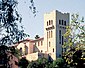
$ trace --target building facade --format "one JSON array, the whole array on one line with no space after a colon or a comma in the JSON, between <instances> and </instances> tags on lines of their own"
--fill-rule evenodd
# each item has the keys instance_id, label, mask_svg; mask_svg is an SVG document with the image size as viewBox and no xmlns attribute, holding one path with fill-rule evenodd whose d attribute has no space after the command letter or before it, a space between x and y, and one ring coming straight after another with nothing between
<instances>
[{"instance_id":1,"label":"building facade","mask_svg":"<svg viewBox=\"0 0 85 68\"><path fill-rule=\"evenodd\" d=\"M62 55L62 47L63 43L67 40L64 40L63 35L66 31L66 26L69 25L69 13L63 13L59 12L56 10L55 10L52 12L44 14L44 46L45 44L47 49L46 50L53 60L56 60L57 57L61 57Z\"/></svg>"},{"instance_id":2,"label":"building facade","mask_svg":"<svg viewBox=\"0 0 85 68\"><path fill-rule=\"evenodd\" d=\"M66 26L70 25L69 24L69 13L62 13L56 10L53 11L49 13L45 13L44 16L44 37L43 38L39 38L34 40L25 40L18 44L17 47L19 49L23 52L23 55L26 55L27 59L31 61L32 60L37 60L39 58L43 57L47 58L51 60L56 60L57 58L62 56L62 50L63 52L62 46L65 41L66 43L66 41L63 36L63 35L66 31ZM24 53L27 52L27 55ZM27 49L25 48L28 47Z\"/></svg>"}]
</instances>

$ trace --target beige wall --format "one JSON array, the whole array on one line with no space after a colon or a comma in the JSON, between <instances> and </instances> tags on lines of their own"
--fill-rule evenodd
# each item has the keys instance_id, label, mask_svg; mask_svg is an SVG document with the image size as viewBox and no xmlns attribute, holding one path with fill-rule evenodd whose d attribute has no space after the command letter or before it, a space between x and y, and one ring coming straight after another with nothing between
<instances>
[{"instance_id":1,"label":"beige wall","mask_svg":"<svg viewBox=\"0 0 85 68\"><path fill-rule=\"evenodd\" d=\"M26 58L27 60L31 61L35 61L40 58L44 58L42 57L48 58L48 55L40 52L35 52L37 53L32 53L27 55Z\"/></svg>"},{"instance_id":2,"label":"beige wall","mask_svg":"<svg viewBox=\"0 0 85 68\"><path fill-rule=\"evenodd\" d=\"M20 51L20 48L22 48L22 52L24 56L25 54L25 49L26 51L25 46L29 47L28 48L28 54L35 52L34 51L34 43L33 43L29 41L25 41L27 42L24 41L20 43L19 43L17 47Z\"/></svg>"}]
</instances>

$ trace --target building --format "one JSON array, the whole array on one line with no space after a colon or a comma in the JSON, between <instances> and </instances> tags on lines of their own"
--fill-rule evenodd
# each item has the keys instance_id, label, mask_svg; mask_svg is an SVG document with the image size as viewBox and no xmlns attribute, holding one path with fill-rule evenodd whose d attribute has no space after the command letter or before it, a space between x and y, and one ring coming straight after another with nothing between
<instances>
[{"instance_id":1,"label":"building","mask_svg":"<svg viewBox=\"0 0 85 68\"><path fill-rule=\"evenodd\" d=\"M66 31L66 26L69 25L69 13L63 13L59 12L56 10L55 10L52 12L44 14L44 46L45 44L47 49L46 50L53 60L56 60L57 57L61 57L62 55L62 48L63 42L67 41L65 39L64 41L63 35Z\"/></svg>"},{"instance_id":2,"label":"building","mask_svg":"<svg viewBox=\"0 0 85 68\"><path fill-rule=\"evenodd\" d=\"M36 60L39 58L44 57L49 59L50 60L55 60L59 57L62 57L62 50L63 52L62 46L65 41L66 43L66 41L63 36L63 35L66 31L66 26L69 25L69 13L62 13L56 10L53 11L49 13L45 13L44 16L44 37L43 38L39 38L34 40L28 39L21 41L17 44L17 48L21 51L19 52L23 52L22 53L29 61Z\"/></svg>"}]
</instances>

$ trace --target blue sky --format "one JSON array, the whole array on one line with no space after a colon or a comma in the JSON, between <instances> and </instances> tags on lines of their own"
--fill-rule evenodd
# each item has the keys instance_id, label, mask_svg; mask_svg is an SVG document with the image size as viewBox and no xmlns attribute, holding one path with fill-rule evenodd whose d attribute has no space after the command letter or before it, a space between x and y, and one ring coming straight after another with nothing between
<instances>
[{"instance_id":1,"label":"blue sky","mask_svg":"<svg viewBox=\"0 0 85 68\"><path fill-rule=\"evenodd\" d=\"M70 13L70 15L74 13L79 13L80 17L84 16L83 17L85 18L85 0L34 0L35 4L35 5L37 8L38 12L36 17L34 17L29 8L30 3L28 2L31 0L17 0L19 1L18 8L19 13L22 15L22 24L23 24L25 28L25 32L29 34L30 36L30 38L34 38L36 34L40 35L42 38L44 34L44 29L43 31L44 27L44 16L43 18L44 13L50 12L54 10L57 10L61 12L66 12Z\"/></svg>"}]
</instances>

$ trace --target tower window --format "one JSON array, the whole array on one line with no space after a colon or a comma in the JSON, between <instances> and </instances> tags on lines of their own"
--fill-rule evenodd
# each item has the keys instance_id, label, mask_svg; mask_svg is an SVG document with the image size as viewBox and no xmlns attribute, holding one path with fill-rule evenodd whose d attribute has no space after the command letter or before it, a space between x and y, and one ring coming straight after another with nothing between
<instances>
[{"instance_id":1,"label":"tower window","mask_svg":"<svg viewBox=\"0 0 85 68\"><path fill-rule=\"evenodd\" d=\"M49 26L51 23L49 19L49 21Z\"/></svg>"},{"instance_id":2,"label":"tower window","mask_svg":"<svg viewBox=\"0 0 85 68\"><path fill-rule=\"evenodd\" d=\"M61 20L59 20L59 24L61 24Z\"/></svg>"},{"instance_id":3,"label":"tower window","mask_svg":"<svg viewBox=\"0 0 85 68\"><path fill-rule=\"evenodd\" d=\"M47 39L48 37L48 31L47 33Z\"/></svg>"},{"instance_id":4,"label":"tower window","mask_svg":"<svg viewBox=\"0 0 85 68\"><path fill-rule=\"evenodd\" d=\"M49 39L50 37L50 30L49 32Z\"/></svg>"},{"instance_id":5,"label":"tower window","mask_svg":"<svg viewBox=\"0 0 85 68\"><path fill-rule=\"evenodd\" d=\"M51 44L49 41L49 48Z\"/></svg>"},{"instance_id":6,"label":"tower window","mask_svg":"<svg viewBox=\"0 0 85 68\"><path fill-rule=\"evenodd\" d=\"M47 22L47 27L48 25L48 20Z\"/></svg>"},{"instance_id":7,"label":"tower window","mask_svg":"<svg viewBox=\"0 0 85 68\"><path fill-rule=\"evenodd\" d=\"M52 30L51 33L51 39L53 35L53 34Z\"/></svg>"},{"instance_id":8,"label":"tower window","mask_svg":"<svg viewBox=\"0 0 85 68\"><path fill-rule=\"evenodd\" d=\"M53 51L54 53L54 49L53 47Z\"/></svg>"},{"instance_id":9,"label":"tower window","mask_svg":"<svg viewBox=\"0 0 85 68\"><path fill-rule=\"evenodd\" d=\"M61 44L61 30L59 30L59 44Z\"/></svg>"},{"instance_id":10,"label":"tower window","mask_svg":"<svg viewBox=\"0 0 85 68\"><path fill-rule=\"evenodd\" d=\"M51 24L53 25L53 20L51 20Z\"/></svg>"},{"instance_id":11,"label":"tower window","mask_svg":"<svg viewBox=\"0 0 85 68\"><path fill-rule=\"evenodd\" d=\"M64 25L66 26L66 21L64 21Z\"/></svg>"},{"instance_id":12,"label":"tower window","mask_svg":"<svg viewBox=\"0 0 85 68\"><path fill-rule=\"evenodd\" d=\"M40 51L43 52L43 50Z\"/></svg>"},{"instance_id":13,"label":"tower window","mask_svg":"<svg viewBox=\"0 0 85 68\"><path fill-rule=\"evenodd\" d=\"M62 37L62 46L63 44L63 35Z\"/></svg>"},{"instance_id":14,"label":"tower window","mask_svg":"<svg viewBox=\"0 0 85 68\"><path fill-rule=\"evenodd\" d=\"M62 21L62 26L63 24L63 19Z\"/></svg>"}]
</instances>

